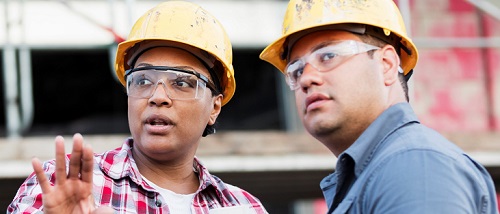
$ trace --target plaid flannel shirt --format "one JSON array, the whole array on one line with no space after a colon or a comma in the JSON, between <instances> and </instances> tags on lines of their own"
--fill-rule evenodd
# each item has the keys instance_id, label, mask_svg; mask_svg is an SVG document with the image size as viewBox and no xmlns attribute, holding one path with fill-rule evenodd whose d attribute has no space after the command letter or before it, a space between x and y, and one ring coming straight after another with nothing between
<instances>
[{"instance_id":1,"label":"plaid flannel shirt","mask_svg":"<svg viewBox=\"0 0 500 214\"><path fill-rule=\"evenodd\" d=\"M99 154L94 154L93 196L95 200L96 206L104 205L109 206L115 210L115 213L170 213L167 205L161 195L143 179L137 167L132 155L131 147L133 140L129 138L122 147ZM194 169L197 171L201 184L195 195L191 205L191 212L195 214L208 214L210 210L226 207L244 206L246 213L266 214L267 212L259 200L248 192L232 185L224 183L221 179L210 174L206 169L195 156ZM7 209L7 213L43 213L42 192L35 174L33 172L21 186L12 202ZM44 162L43 166L49 179L51 184L55 185L55 160ZM65 157L67 166L69 162L69 154Z\"/></svg>"}]
</instances>

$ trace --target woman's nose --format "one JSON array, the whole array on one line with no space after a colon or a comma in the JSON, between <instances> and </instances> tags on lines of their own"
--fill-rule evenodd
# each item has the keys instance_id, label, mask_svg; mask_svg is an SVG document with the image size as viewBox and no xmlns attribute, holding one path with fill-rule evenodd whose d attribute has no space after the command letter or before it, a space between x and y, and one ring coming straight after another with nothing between
<instances>
[{"instance_id":1,"label":"woman's nose","mask_svg":"<svg viewBox=\"0 0 500 214\"><path fill-rule=\"evenodd\" d=\"M172 101L168 95L167 88L164 84L166 84L161 80L155 84L155 85L150 98L149 99L150 104L159 106L162 105L168 105L172 103Z\"/></svg>"}]
</instances>

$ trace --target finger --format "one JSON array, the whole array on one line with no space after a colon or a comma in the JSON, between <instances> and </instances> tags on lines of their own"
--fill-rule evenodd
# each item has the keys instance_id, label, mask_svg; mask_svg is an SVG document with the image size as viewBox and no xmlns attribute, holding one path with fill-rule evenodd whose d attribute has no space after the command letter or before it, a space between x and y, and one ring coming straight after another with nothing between
<instances>
[{"instance_id":1,"label":"finger","mask_svg":"<svg viewBox=\"0 0 500 214\"><path fill-rule=\"evenodd\" d=\"M50 184L40 161L38 158L34 157L32 160L32 165L42 190L42 193L46 194L46 193L50 192L51 188L51 186Z\"/></svg>"},{"instance_id":2,"label":"finger","mask_svg":"<svg viewBox=\"0 0 500 214\"><path fill-rule=\"evenodd\" d=\"M93 158L94 158L93 153L92 147L89 145L85 145L83 148L82 168L81 177L82 181L86 182L87 183L93 183L93 178L92 180L93 174L94 161Z\"/></svg>"},{"instance_id":3,"label":"finger","mask_svg":"<svg viewBox=\"0 0 500 214\"><path fill-rule=\"evenodd\" d=\"M66 170L66 158L64 146L64 138L61 136L57 136L55 140L56 144L56 161L55 159L56 165L56 184L61 184L65 182L67 177Z\"/></svg>"},{"instance_id":4,"label":"finger","mask_svg":"<svg viewBox=\"0 0 500 214\"><path fill-rule=\"evenodd\" d=\"M81 170L82 162L81 162L83 151L83 147L82 149L83 143L83 139L81 135L76 133L73 137L73 147L70 159L69 168L68 178L79 178L79 175Z\"/></svg>"}]
</instances>

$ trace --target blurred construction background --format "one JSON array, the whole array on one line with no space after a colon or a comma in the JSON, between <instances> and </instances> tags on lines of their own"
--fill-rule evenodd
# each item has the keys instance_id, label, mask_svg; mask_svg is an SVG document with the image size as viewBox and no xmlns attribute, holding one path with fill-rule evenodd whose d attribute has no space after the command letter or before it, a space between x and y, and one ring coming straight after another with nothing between
<instances>
[{"instance_id":1,"label":"blurred construction background","mask_svg":"<svg viewBox=\"0 0 500 214\"><path fill-rule=\"evenodd\" d=\"M120 146L129 133L127 121L127 97L114 75L113 64L116 45L125 38L135 19L161 1L125 0L3 0L0 4L0 70L0 194L0 210L5 210L22 182L31 172L30 157L37 156L44 160L54 158L54 136L62 135L69 139L72 134L78 132L99 152ZM280 36L282 20L287 2L282 0L194 0L215 15L226 28L233 44L237 89L235 96L224 108L218 122L218 133L204 138L197 154L212 172L227 182L242 187L260 198L271 213L325 213L325 207L319 187L320 180L334 170L336 159L323 145L307 135L295 114L293 96L286 86L279 72L258 58L259 53L268 44ZM498 0L397 0L402 12L410 34L420 51L420 59L410 82L412 104L422 122L442 133L487 167L498 186L500 182L500 4Z\"/></svg>"}]
</instances>

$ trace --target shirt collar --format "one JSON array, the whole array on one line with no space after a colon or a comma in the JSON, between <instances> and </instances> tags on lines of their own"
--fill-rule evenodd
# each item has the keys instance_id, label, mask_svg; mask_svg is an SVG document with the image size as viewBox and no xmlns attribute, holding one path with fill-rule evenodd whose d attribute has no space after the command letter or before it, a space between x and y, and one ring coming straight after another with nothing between
<instances>
[{"instance_id":1,"label":"shirt collar","mask_svg":"<svg viewBox=\"0 0 500 214\"><path fill-rule=\"evenodd\" d=\"M392 106L387 109L373 122L369 126L360 136L345 152L339 155L339 159L343 157L343 155L348 155L355 161L355 168L354 172L357 178L372 159L375 152L382 143L385 138L396 130L412 122L420 123L419 122L409 103L405 102L403 103L399 103Z\"/></svg>"},{"instance_id":2,"label":"shirt collar","mask_svg":"<svg viewBox=\"0 0 500 214\"><path fill-rule=\"evenodd\" d=\"M142 177L140 174L132 154L133 138L127 138L122 147L110 150L102 154L102 159L98 162L99 166L103 172L111 178L116 180L121 179L125 177L130 177L134 182L138 184L142 183Z\"/></svg>"},{"instance_id":3,"label":"shirt collar","mask_svg":"<svg viewBox=\"0 0 500 214\"><path fill-rule=\"evenodd\" d=\"M122 178L128 177L137 184L142 186L146 189L153 190L149 185L142 185L143 181L142 176L139 171L132 154L133 140L132 138L128 138L122 146L122 147L103 153L101 160L97 162L104 174L115 180L124 179ZM207 169L197 157L194 158L193 168L198 175L201 184L198 191L202 191L211 186L223 196L223 191L227 188L222 182L211 175Z\"/></svg>"}]
</instances>

